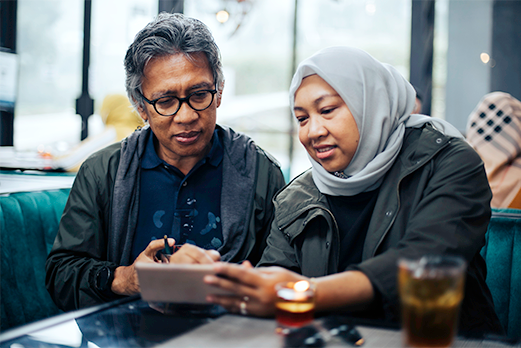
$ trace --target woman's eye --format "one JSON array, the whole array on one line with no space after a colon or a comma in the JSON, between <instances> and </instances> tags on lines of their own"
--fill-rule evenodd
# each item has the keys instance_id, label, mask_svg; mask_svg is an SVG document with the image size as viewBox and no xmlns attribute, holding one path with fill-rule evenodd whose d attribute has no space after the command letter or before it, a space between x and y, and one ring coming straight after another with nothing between
<instances>
[{"instance_id":1,"label":"woman's eye","mask_svg":"<svg viewBox=\"0 0 521 348\"><path fill-rule=\"evenodd\" d=\"M304 122L307 118L306 116L296 116L297 122L300 123Z\"/></svg>"},{"instance_id":2,"label":"woman's eye","mask_svg":"<svg viewBox=\"0 0 521 348\"><path fill-rule=\"evenodd\" d=\"M334 108L326 108L320 111L322 112L320 113L324 114L328 114L334 111L336 109Z\"/></svg>"}]
</instances>

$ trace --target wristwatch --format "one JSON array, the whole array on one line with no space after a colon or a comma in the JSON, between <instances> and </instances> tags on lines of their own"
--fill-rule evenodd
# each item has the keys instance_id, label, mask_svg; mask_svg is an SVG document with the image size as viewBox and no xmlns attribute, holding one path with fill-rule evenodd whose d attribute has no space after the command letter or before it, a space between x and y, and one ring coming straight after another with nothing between
<instances>
[{"instance_id":1,"label":"wristwatch","mask_svg":"<svg viewBox=\"0 0 521 348\"><path fill-rule=\"evenodd\" d=\"M96 273L95 278L95 286L97 290L103 293L110 293L111 286L114 279L114 270L107 266L103 266L103 267L99 269Z\"/></svg>"}]
</instances>

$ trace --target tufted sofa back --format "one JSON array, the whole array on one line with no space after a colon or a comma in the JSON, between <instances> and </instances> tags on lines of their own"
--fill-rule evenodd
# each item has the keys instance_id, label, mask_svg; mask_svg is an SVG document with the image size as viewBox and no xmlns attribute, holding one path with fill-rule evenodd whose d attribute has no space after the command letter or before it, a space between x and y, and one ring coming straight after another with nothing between
<instances>
[{"instance_id":1,"label":"tufted sofa back","mask_svg":"<svg viewBox=\"0 0 521 348\"><path fill-rule=\"evenodd\" d=\"M487 264L487 277L486 281L491 291L497 314L505 330L510 337L521 337L521 210L513 209L493 209L492 216L486 235L486 244L480 252Z\"/></svg>"},{"instance_id":2,"label":"tufted sofa back","mask_svg":"<svg viewBox=\"0 0 521 348\"><path fill-rule=\"evenodd\" d=\"M55 315L61 312L54 304L45 287L45 262L54 242L60 220L70 189L53 190L34 192L23 192L0 196L1 274L1 331Z\"/></svg>"}]
</instances>

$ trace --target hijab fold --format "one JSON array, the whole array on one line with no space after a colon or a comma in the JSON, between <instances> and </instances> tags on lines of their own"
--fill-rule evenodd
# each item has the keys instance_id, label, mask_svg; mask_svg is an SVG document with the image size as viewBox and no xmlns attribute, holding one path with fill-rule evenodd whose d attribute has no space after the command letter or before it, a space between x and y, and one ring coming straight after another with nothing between
<instances>
[{"instance_id":1,"label":"hijab fold","mask_svg":"<svg viewBox=\"0 0 521 348\"><path fill-rule=\"evenodd\" d=\"M340 178L328 172L308 154L312 167L313 180L320 191L325 194L337 196L350 196L378 188L387 172L393 164L401 149L406 127L421 127L426 123L431 123L441 132L452 137L462 137L461 133L448 122L423 115L410 115L415 105L416 92L412 86L394 67L380 62L364 51L356 48L336 46L324 49L302 62L297 69L290 87L290 106L293 111L295 93L305 77L316 74L326 81L341 97L349 108L357 124L360 136L358 148L352 160L344 171L348 178Z\"/></svg>"}]
</instances>

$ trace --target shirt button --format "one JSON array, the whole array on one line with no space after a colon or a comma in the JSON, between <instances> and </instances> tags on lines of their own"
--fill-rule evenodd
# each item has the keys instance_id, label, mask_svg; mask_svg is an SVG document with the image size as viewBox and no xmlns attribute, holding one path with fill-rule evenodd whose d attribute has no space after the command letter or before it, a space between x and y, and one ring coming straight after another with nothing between
<instances>
[{"instance_id":1,"label":"shirt button","mask_svg":"<svg viewBox=\"0 0 521 348\"><path fill-rule=\"evenodd\" d=\"M187 181L184 181L182 185L184 187L188 186L187 185Z\"/></svg>"},{"instance_id":2,"label":"shirt button","mask_svg":"<svg viewBox=\"0 0 521 348\"><path fill-rule=\"evenodd\" d=\"M437 144L439 144L443 141L442 140L441 138L437 138L436 141Z\"/></svg>"},{"instance_id":3,"label":"shirt button","mask_svg":"<svg viewBox=\"0 0 521 348\"><path fill-rule=\"evenodd\" d=\"M163 165L164 168L167 169L168 169L168 166L167 165Z\"/></svg>"},{"instance_id":4,"label":"shirt button","mask_svg":"<svg viewBox=\"0 0 521 348\"><path fill-rule=\"evenodd\" d=\"M385 215L388 217L392 215L392 210L391 212L390 210L386 212Z\"/></svg>"},{"instance_id":5,"label":"shirt button","mask_svg":"<svg viewBox=\"0 0 521 348\"><path fill-rule=\"evenodd\" d=\"M326 248L329 248L330 247L330 243L328 240L326 243Z\"/></svg>"}]
</instances>

